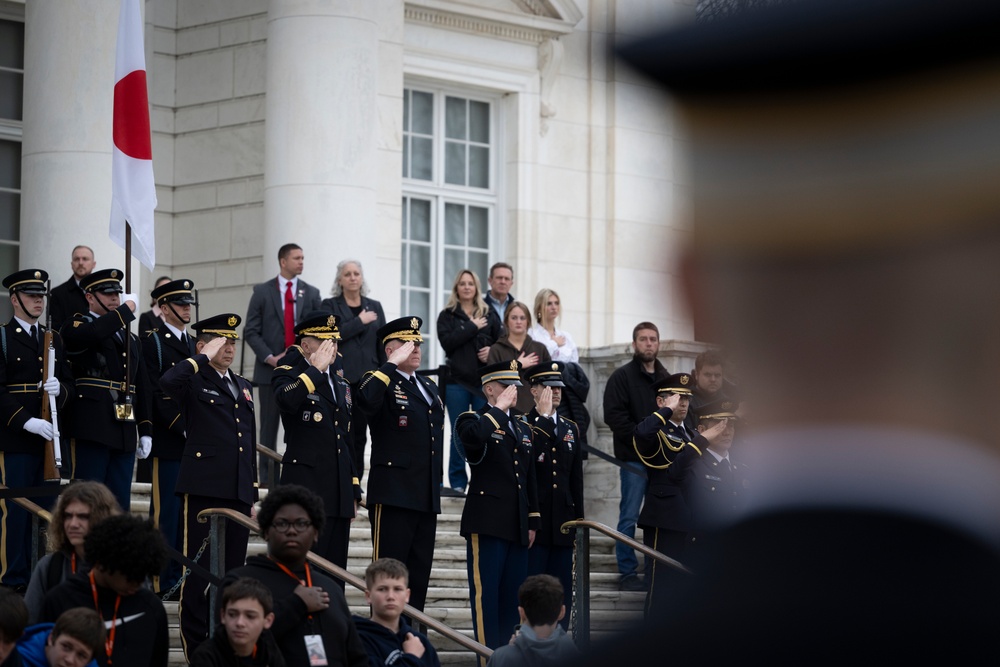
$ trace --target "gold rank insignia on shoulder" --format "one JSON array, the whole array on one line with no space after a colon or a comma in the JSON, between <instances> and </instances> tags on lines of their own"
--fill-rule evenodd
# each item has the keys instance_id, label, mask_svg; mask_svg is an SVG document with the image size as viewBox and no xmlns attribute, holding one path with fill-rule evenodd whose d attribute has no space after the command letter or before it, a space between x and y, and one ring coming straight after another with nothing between
<instances>
[{"instance_id":1,"label":"gold rank insignia on shoulder","mask_svg":"<svg viewBox=\"0 0 1000 667\"><path fill-rule=\"evenodd\" d=\"M291 370L292 368L292 366L286 365L283 365L276 367L280 370Z\"/></svg>"},{"instance_id":2,"label":"gold rank insignia on shoulder","mask_svg":"<svg viewBox=\"0 0 1000 667\"><path fill-rule=\"evenodd\" d=\"M418 319L416 318L411 318L410 324L412 329L416 330L419 329L420 323Z\"/></svg>"},{"instance_id":3,"label":"gold rank insignia on shoulder","mask_svg":"<svg viewBox=\"0 0 1000 667\"><path fill-rule=\"evenodd\" d=\"M74 321L73 323L73 327L76 328L78 327L83 323L79 321Z\"/></svg>"},{"instance_id":4,"label":"gold rank insignia on shoulder","mask_svg":"<svg viewBox=\"0 0 1000 667\"><path fill-rule=\"evenodd\" d=\"M510 366L510 370L515 371L519 370L518 369L518 363L516 360L513 360Z\"/></svg>"},{"instance_id":5,"label":"gold rank insignia on shoulder","mask_svg":"<svg viewBox=\"0 0 1000 667\"><path fill-rule=\"evenodd\" d=\"M237 322L237 318L234 316L230 316L227 321L229 326L234 327L236 326Z\"/></svg>"}]
</instances>

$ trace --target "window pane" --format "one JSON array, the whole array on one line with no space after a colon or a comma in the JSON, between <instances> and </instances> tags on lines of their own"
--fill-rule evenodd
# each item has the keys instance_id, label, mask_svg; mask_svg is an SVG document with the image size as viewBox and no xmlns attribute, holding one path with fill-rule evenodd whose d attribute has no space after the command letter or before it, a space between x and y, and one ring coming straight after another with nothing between
<instances>
[{"instance_id":1,"label":"window pane","mask_svg":"<svg viewBox=\"0 0 1000 667\"><path fill-rule=\"evenodd\" d=\"M432 326L434 321L430 319L429 315L430 311L429 297L429 293L413 290L409 292L409 301L408 308L405 312L405 315L414 315L421 318L424 323L424 327L425 331L429 325Z\"/></svg>"},{"instance_id":2,"label":"window pane","mask_svg":"<svg viewBox=\"0 0 1000 667\"><path fill-rule=\"evenodd\" d=\"M469 101L469 137L471 141L489 144L489 104L483 102Z\"/></svg>"},{"instance_id":3,"label":"window pane","mask_svg":"<svg viewBox=\"0 0 1000 667\"><path fill-rule=\"evenodd\" d=\"M22 120L23 74L4 71L0 71L0 118L18 120Z\"/></svg>"},{"instance_id":4,"label":"window pane","mask_svg":"<svg viewBox=\"0 0 1000 667\"><path fill-rule=\"evenodd\" d=\"M0 239L12 241L19 241L19 218L20 196L19 194L7 192L0 192Z\"/></svg>"},{"instance_id":5,"label":"window pane","mask_svg":"<svg viewBox=\"0 0 1000 667\"><path fill-rule=\"evenodd\" d=\"M20 189L21 173L21 146L20 142L7 141L0 141L0 187L16 189Z\"/></svg>"},{"instance_id":6,"label":"window pane","mask_svg":"<svg viewBox=\"0 0 1000 667\"><path fill-rule=\"evenodd\" d=\"M410 222L410 234L409 239L417 241L430 242L431 238L431 205L429 200L411 199L409 216Z\"/></svg>"},{"instance_id":7,"label":"window pane","mask_svg":"<svg viewBox=\"0 0 1000 667\"><path fill-rule=\"evenodd\" d=\"M414 287L429 287L430 271L430 246L425 246L409 245L409 274L407 284Z\"/></svg>"},{"instance_id":8,"label":"window pane","mask_svg":"<svg viewBox=\"0 0 1000 667\"><path fill-rule=\"evenodd\" d=\"M409 177L410 172L409 157L409 153L410 137L405 136L402 143L403 148L402 159L402 176L405 178Z\"/></svg>"},{"instance_id":9,"label":"window pane","mask_svg":"<svg viewBox=\"0 0 1000 667\"><path fill-rule=\"evenodd\" d=\"M422 180L431 180L433 177L433 149L432 140L428 138L411 137L411 170L410 177Z\"/></svg>"},{"instance_id":10,"label":"window pane","mask_svg":"<svg viewBox=\"0 0 1000 667\"><path fill-rule=\"evenodd\" d=\"M19 264L19 248L15 245L0 245L0 270L5 276L18 270ZM9 300L7 300L8 305L9 307Z\"/></svg>"},{"instance_id":11,"label":"window pane","mask_svg":"<svg viewBox=\"0 0 1000 667\"><path fill-rule=\"evenodd\" d=\"M404 132L410 132L410 98L413 92L404 88L403 104L404 102L403 117L403 128Z\"/></svg>"},{"instance_id":12,"label":"window pane","mask_svg":"<svg viewBox=\"0 0 1000 667\"><path fill-rule=\"evenodd\" d=\"M465 245L465 207L458 204L449 203L445 205L445 245Z\"/></svg>"},{"instance_id":13,"label":"window pane","mask_svg":"<svg viewBox=\"0 0 1000 667\"><path fill-rule=\"evenodd\" d=\"M420 134L433 135L433 95L430 93L413 91L411 103L411 131Z\"/></svg>"},{"instance_id":14,"label":"window pane","mask_svg":"<svg viewBox=\"0 0 1000 667\"><path fill-rule=\"evenodd\" d=\"M407 258L409 253L407 252L408 245L404 243L403 248L400 267L401 267L400 284L402 285L406 285L406 278L408 273L407 269L408 263ZM404 296L406 291L404 288L403 292Z\"/></svg>"},{"instance_id":15,"label":"window pane","mask_svg":"<svg viewBox=\"0 0 1000 667\"><path fill-rule=\"evenodd\" d=\"M489 236L488 231L488 209L483 207L470 206L468 209L468 220L469 238L468 245L471 247L487 249Z\"/></svg>"},{"instance_id":16,"label":"window pane","mask_svg":"<svg viewBox=\"0 0 1000 667\"><path fill-rule=\"evenodd\" d=\"M446 97L446 122L445 133L447 139L467 139L466 124L466 100L452 97Z\"/></svg>"},{"instance_id":17,"label":"window pane","mask_svg":"<svg viewBox=\"0 0 1000 667\"><path fill-rule=\"evenodd\" d=\"M466 185L465 172L465 155L466 145L461 143L451 142L446 142L445 147L445 181L450 184L462 185Z\"/></svg>"},{"instance_id":18,"label":"window pane","mask_svg":"<svg viewBox=\"0 0 1000 667\"><path fill-rule=\"evenodd\" d=\"M24 23L6 20L0 20L0 66L18 69L24 69Z\"/></svg>"},{"instance_id":19,"label":"window pane","mask_svg":"<svg viewBox=\"0 0 1000 667\"><path fill-rule=\"evenodd\" d=\"M488 275L488 254L485 252L480 252L470 251L468 254L468 266L479 276L484 277ZM488 289L488 285L483 284L484 290Z\"/></svg>"},{"instance_id":20,"label":"window pane","mask_svg":"<svg viewBox=\"0 0 1000 667\"><path fill-rule=\"evenodd\" d=\"M474 187L489 188L489 148L471 145L469 147L469 185Z\"/></svg>"},{"instance_id":21,"label":"window pane","mask_svg":"<svg viewBox=\"0 0 1000 667\"><path fill-rule=\"evenodd\" d=\"M454 278L462 268L466 268L465 259L465 254L464 250L446 249L444 255L444 260L445 264L444 271L444 276Z\"/></svg>"}]
</instances>

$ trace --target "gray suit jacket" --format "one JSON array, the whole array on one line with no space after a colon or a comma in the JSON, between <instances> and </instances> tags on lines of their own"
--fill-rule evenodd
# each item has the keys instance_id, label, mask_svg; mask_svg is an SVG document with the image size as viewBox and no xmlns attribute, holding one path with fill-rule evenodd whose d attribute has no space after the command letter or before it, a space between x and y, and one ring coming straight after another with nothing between
<instances>
[{"instance_id":1,"label":"gray suit jacket","mask_svg":"<svg viewBox=\"0 0 1000 667\"><path fill-rule=\"evenodd\" d=\"M279 287L278 276L255 286L248 307L244 330L244 335L256 358L254 373L254 381L258 383L269 383L274 369L263 361L269 356L282 353L285 349L284 332L283 295ZM295 298L295 319L296 323L311 312L321 308L321 297L318 289L299 278Z\"/></svg>"}]
</instances>

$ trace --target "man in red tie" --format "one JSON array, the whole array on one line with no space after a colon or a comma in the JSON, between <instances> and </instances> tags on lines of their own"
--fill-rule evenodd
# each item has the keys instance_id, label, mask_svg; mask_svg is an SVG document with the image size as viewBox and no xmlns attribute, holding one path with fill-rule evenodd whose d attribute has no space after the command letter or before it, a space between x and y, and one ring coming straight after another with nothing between
<instances>
[{"instance_id":1,"label":"man in red tie","mask_svg":"<svg viewBox=\"0 0 1000 667\"><path fill-rule=\"evenodd\" d=\"M259 396L257 408L260 422L259 443L275 451L280 413L271 388L271 377L288 347L295 342L295 323L304 315L321 308L320 290L299 279L304 267L304 253L299 245L288 243L278 250L279 276L255 286L248 307L244 335L256 358L253 377ZM261 487L270 484L266 462L262 456L259 467ZM280 473L275 470L276 479Z\"/></svg>"}]
</instances>

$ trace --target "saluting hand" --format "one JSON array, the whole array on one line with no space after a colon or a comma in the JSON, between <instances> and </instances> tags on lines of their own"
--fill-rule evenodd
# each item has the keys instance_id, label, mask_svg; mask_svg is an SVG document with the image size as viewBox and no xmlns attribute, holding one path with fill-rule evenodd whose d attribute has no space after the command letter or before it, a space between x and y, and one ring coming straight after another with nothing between
<instances>
[{"instance_id":1,"label":"saluting hand","mask_svg":"<svg viewBox=\"0 0 1000 667\"><path fill-rule=\"evenodd\" d=\"M409 340L395 350L393 352L388 358L388 362L398 366L408 359L414 349L414 342L410 341Z\"/></svg>"},{"instance_id":2,"label":"saluting hand","mask_svg":"<svg viewBox=\"0 0 1000 667\"><path fill-rule=\"evenodd\" d=\"M310 355L310 363L322 373L326 372L334 357L335 351L333 340L328 339L323 341L315 351Z\"/></svg>"},{"instance_id":3,"label":"saluting hand","mask_svg":"<svg viewBox=\"0 0 1000 667\"><path fill-rule=\"evenodd\" d=\"M552 388L546 385L541 391L536 402L536 409L540 415L552 415Z\"/></svg>"},{"instance_id":4,"label":"saluting hand","mask_svg":"<svg viewBox=\"0 0 1000 667\"><path fill-rule=\"evenodd\" d=\"M517 387L513 385L508 385L499 395L497 399L496 406L499 409L506 412L510 407L516 403L517 399Z\"/></svg>"},{"instance_id":5,"label":"saluting hand","mask_svg":"<svg viewBox=\"0 0 1000 667\"><path fill-rule=\"evenodd\" d=\"M718 422L705 430L701 434L710 444L714 444L725 431L728 425L728 419L720 419Z\"/></svg>"},{"instance_id":6,"label":"saluting hand","mask_svg":"<svg viewBox=\"0 0 1000 667\"><path fill-rule=\"evenodd\" d=\"M665 403L663 407L671 409L672 411L676 411L681 399L680 395L676 393L668 393L666 396Z\"/></svg>"},{"instance_id":7,"label":"saluting hand","mask_svg":"<svg viewBox=\"0 0 1000 667\"><path fill-rule=\"evenodd\" d=\"M225 337L217 336L204 345L201 350L201 353L206 355L210 361L214 359L217 354L225 344L227 340Z\"/></svg>"}]
</instances>

